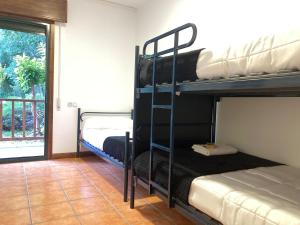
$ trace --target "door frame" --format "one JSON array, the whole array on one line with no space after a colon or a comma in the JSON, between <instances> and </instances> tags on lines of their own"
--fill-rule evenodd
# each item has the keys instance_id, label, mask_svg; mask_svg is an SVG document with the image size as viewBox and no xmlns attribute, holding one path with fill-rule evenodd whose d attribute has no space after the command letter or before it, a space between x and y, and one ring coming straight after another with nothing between
<instances>
[{"instance_id":1,"label":"door frame","mask_svg":"<svg viewBox=\"0 0 300 225\"><path fill-rule=\"evenodd\" d=\"M10 158L0 159L0 163L24 162L28 161L45 160L52 158L53 134L53 106L54 84L54 54L55 32L55 27L54 23L46 22L35 21L26 19L7 16L0 16L8 21L16 23L37 26L41 27L45 30L46 42L46 63L47 73L45 87L46 85L45 102L45 122L44 145L44 156L36 156L26 157Z\"/></svg>"}]
</instances>

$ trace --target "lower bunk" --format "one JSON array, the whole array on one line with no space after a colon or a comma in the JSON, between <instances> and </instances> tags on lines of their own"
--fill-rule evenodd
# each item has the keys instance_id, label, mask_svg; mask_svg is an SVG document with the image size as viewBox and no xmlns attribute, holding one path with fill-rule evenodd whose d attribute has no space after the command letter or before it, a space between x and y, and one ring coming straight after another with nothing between
<instances>
[{"instance_id":1,"label":"lower bunk","mask_svg":"<svg viewBox=\"0 0 300 225\"><path fill-rule=\"evenodd\" d=\"M175 207L199 224L258 224L300 224L300 185L300 170L274 162L239 152L235 154L227 155L211 156L207 157L195 152L191 149L176 149L174 158L175 160L173 170L173 192ZM168 156L160 152L154 152L153 169L153 175L152 179L162 187L167 188L168 182ZM134 164L134 173L136 180L146 184L148 183L149 166L149 152L145 152L136 157ZM155 188L155 193L164 196L164 193ZM131 206L135 206L133 200Z\"/></svg>"},{"instance_id":2,"label":"lower bunk","mask_svg":"<svg viewBox=\"0 0 300 225\"><path fill-rule=\"evenodd\" d=\"M81 113L81 109L78 109L78 120L77 143L77 156L80 157L80 150L82 146L96 155L118 167L124 169L124 185L123 198L126 203L128 197L128 173L130 165L130 159L132 140L130 137L130 132L132 129L131 113L107 112L85 112Z\"/></svg>"},{"instance_id":3,"label":"lower bunk","mask_svg":"<svg viewBox=\"0 0 300 225\"><path fill-rule=\"evenodd\" d=\"M289 166L282 165L271 167L262 167L219 174L195 178L191 185L189 196L189 204L224 224L263 225L293 225L300 224L300 170Z\"/></svg>"}]
</instances>

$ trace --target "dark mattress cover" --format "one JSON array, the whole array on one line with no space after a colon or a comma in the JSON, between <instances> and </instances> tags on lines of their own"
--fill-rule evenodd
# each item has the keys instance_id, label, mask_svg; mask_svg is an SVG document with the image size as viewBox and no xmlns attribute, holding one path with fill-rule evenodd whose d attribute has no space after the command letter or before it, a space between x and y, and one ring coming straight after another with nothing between
<instances>
[{"instance_id":1,"label":"dark mattress cover","mask_svg":"<svg viewBox=\"0 0 300 225\"><path fill-rule=\"evenodd\" d=\"M120 161L120 162L124 162L125 150L125 136L111 136L106 138L103 144L103 151L112 157ZM131 151L131 143L129 143L128 156L130 155Z\"/></svg>"},{"instance_id":2,"label":"dark mattress cover","mask_svg":"<svg viewBox=\"0 0 300 225\"><path fill-rule=\"evenodd\" d=\"M184 53L178 54L176 62L176 79L178 82L187 81L194 81L197 79L196 68L198 57L202 49L198 49L200 50L196 50ZM156 73L157 83L171 83L172 73L173 56L165 56L167 57L162 57L157 60L156 67ZM151 60L147 59L143 59L140 64L141 68L140 69L140 81L141 85L152 84L152 78L153 64Z\"/></svg>"},{"instance_id":3,"label":"dark mattress cover","mask_svg":"<svg viewBox=\"0 0 300 225\"><path fill-rule=\"evenodd\" d=\"M277 163L240 152L236 154L219 156L204 156L189 149L176 149L174 156L173 178L174 184L173 188L174 194L178 199L187 204L188 202L188 196L191 183L194 178L205 175L215 174L245 169L249 169L264 166L271 166L280 165ZM154 152L153 171L153 177L155 182L167 189L168 167L168 156L162 152ZM137 176L148 180L149 156L149 151L140 154L135 160L134 167Z\"/></svg>"}]
</instances>

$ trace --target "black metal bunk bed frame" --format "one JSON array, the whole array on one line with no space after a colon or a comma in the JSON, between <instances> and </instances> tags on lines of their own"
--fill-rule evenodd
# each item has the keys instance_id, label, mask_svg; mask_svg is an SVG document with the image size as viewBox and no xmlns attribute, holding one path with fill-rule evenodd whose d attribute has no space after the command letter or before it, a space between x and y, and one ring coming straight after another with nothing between
<instances>
[{"instance_id":1,"label":"black metal bunk bed frame","mask_svg":"<svg viewBox=\"0 0 300 225\"><path fill-rule=\"evenodd\" d=\"M135 187L139 181L148 186L150 194L155 193L167 199L169 207L175 207L182 213L197 223L211 225L220 223L207 215L175 198L172 194L172 176L173 162L174 140L174 111L176 110L175 95L181 93L196 93L204 95L210 95L214 97L211 133L211 142L215 141L216 112L217 104L221 97L275 97L279 96L286 97L296 97L300 96L300 71L274 74L245 77L238 77L214 80L198 80L191 82L176 82L176 58L179 50L190 46L194 43L197 34L197 30L194 24L189 23L154 38L148 41L144 44L142 56L138 45L135 49L135 64L134 97L134 107L136 110L137 100L143 94L152 94L151 109L151 125L150 148L150 154L149 177L148 181L142 178L136 176L134 169L132 169L131 178L131 187L130 208L134 208ZM168 186L167 190L152 181L153 150L155 149L164 151L169 153L169 163ZM155 109L166 110L171 110L169 146L158 145L152 141L155 134L153 127L155 124L154 113ZM156 84L156 62L159 57L168 53L173 53L172 72L172 84ZM140 63L143 58L151 59L153 64L152 82L152 86L140 87ZM174 44L172 48L158 52L158 41L174 34ZM155 98L157 93L171 93L171 105L156 105ZM135 109L133 115L133 141L131 159L131 165L134 165L135 154L136 150L136 132L137 126L136 121L137 115ZM181 45L178 44L179 32L190 28L192 29L192 37L190 41ZM151 55L146 55L146 49L149 44L154 44L154 53Z\"/></svg>"},{"instance_id":2,"label":"black metal bunk bed frame","mask_svg":"<svg viewBox=\"0 0 300 225\"><path fill-rule=\"evenodd\" d=\"M77 149L76 156L79 158L81 154L80 149L81 144L87 149L89 150L98 156L110 162L114 165L120 168L123 168L124 174L124 178L123 197L123 201L126 202L128 201L128 173L130 166L131 158L130 160L129 153L129 144L132 140L132 138L130 138L130 134L129 132L125 132L125 136L124 157L124 162L122 162L111 156L105 152L97 148L81 138L81 124L83 121L84 116L93 115L127 115L130 113L126 112L97 112L93 111L85 112L81 112L81 108L78 108L77 117Z\"/></svg>"}]
</instances>

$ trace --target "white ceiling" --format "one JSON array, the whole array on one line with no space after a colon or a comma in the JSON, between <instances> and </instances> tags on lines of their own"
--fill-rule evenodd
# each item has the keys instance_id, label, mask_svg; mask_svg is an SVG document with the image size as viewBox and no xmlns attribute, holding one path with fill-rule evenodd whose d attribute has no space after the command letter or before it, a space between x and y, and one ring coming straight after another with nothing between
<instances>
[{"instance_id":1,"label":"white ceiling","mask_svg":"<svg viewBox=\"0 0 300 225\"><path fill-rule=\"evenodd\" d=\"M132 7L137 8L143 4L146 3L147 0L107 0L107 1L119 4L128 6Z\"/></svg>"}]
</instances>

